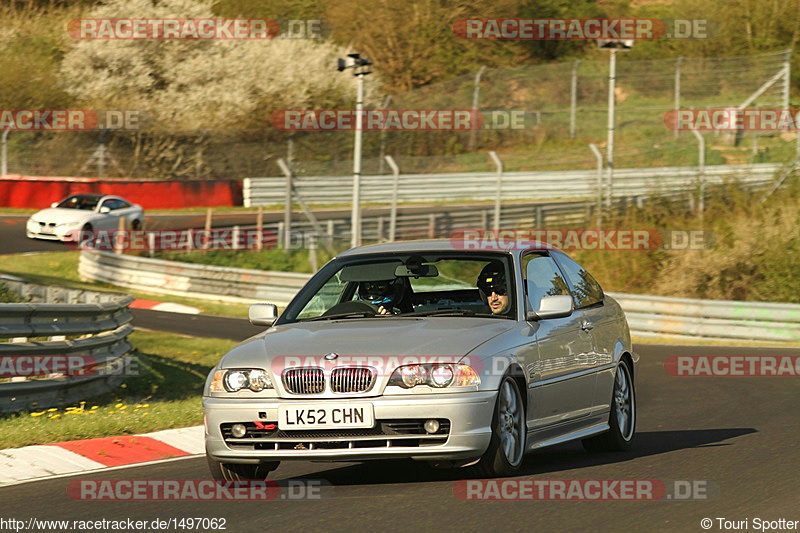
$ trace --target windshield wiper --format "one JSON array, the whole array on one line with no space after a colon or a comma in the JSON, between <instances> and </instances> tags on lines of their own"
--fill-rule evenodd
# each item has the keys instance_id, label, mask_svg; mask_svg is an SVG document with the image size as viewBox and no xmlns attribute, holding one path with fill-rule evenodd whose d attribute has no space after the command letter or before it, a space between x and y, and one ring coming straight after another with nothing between
<instances>
[{"instance_id":1,"label":"windshield wiper","mask_svg":"<svg viewBox=\"0 0 800 533\"><path fill-rule=\"evenodd\" d=\"M377 314L366 311L356 311L354 312L343 313L324 316L313 317L315 318L302 319L305 321L313 321L330 320L348 318L363 318L375 316Z\"/></svg>"}]
</instances>

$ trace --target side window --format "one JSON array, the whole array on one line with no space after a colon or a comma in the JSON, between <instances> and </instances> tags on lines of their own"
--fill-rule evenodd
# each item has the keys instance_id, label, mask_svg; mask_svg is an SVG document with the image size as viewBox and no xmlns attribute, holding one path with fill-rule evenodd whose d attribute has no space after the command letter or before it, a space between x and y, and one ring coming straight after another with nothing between
<instances>
[{"instance_id":1,"label":"side window","mask_svg":"<svg viewBox=\"0 0 800 533\"><path fill-rule=\"evenodd\" d=\"M531 253L523 257L522 262L526 290L530 310L536 311L540 309L540 301L545 296L570 295L567 284L553 259L547 254Z\"/></svg>"},{"instance_id":2,"label":"side window","mask_svg":"<svg viewBox=\"0 0 800 533\"><path fill-rule=\"evenodd\" d=\"M602 289L596 280L581 266L576 262L567 256L559 253L556 257L558 263L561 267L572 289L575 308L587 307L598 303L603 300L603 293Z\"/></svg>"}]
</instances>

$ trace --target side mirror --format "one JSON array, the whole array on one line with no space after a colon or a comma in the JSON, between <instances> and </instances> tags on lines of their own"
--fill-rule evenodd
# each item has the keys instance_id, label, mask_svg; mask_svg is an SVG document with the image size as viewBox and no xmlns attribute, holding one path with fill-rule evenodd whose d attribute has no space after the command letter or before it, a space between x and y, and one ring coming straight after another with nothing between
<instances>
[{"instance_id":1,"label":"side mirror","mask_svg":"<svg viewBox=\"0 0 800 533\"><path fill-rule=\"evenodd\" d=\"M52 208L56 208L58 206L59 202L54 202L50 204L51 209Z\"/></svg>"},{"instance_id":2,"label":"side mirror","mask_svg":"<svg viewBox=\"0 0 800 533\"><path fill-rule=\"evenodd\" d=\"M567 317L571 315L574 309L572 296L568 295L558 295L554 296L546 296L541 298L539 311L528 311L526 314L526 320L531 321Z\"/></svg>"},{"instance_id":3,"label":"side mirror","mask_svg":"<svg viewBox=\"0 0 800 533\"><path fill-rule=\"evenodd\" d=\"M103 214L107 214L111 212L111 209L109 208L110 207L104 206L100 208L100 213Z\"/></svg>"},{"instance_id":4,"label":"side mirror","mask_svg":"<svg viewBox=\"0 0 800 533\"><path fill-rule=\"evenodd\" d=\"M278 317L278 310L276 304L265 303L261 304L254 304L249 307L249 320L251 324L258 326L272 326Z\"/></svg>"}]
</instances>

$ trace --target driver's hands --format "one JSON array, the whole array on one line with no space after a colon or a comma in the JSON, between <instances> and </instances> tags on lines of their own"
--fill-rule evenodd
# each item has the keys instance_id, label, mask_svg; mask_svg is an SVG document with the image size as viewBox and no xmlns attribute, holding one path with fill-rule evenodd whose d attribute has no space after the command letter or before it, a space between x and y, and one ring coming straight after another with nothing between
<instances>
[{"instance_id":1,"label":"driver's hands","mask_svg":"<svg viewBox=\"0 0 800 533\"><path fill-rule=\"evenodd\" d=\"M382 305L378 307L378 314L383 315L387 315L392 314L391 311L385 308Z\"/></svg>"}]
</instances>

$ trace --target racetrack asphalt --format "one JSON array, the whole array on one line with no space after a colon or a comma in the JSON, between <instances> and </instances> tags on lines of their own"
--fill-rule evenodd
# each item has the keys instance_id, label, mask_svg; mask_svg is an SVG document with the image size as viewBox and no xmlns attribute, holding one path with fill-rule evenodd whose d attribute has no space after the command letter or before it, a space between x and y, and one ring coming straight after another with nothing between
<instances>
[{"instance_id":1,"label":"racetrack asphalt","mask_svg":"<svg viewBox=\"0 0 800 533\"><path fill-rule=\"evenodd\" d=\"M699 532L702 518L714 519L712 531L718 531L716 518L749 519L752 527L754 517L800 520L796 466L800 461L797 416L800 381L791 377L671 377L664 371L664 360L671 355L795 355L798 350L748 348L639 345L635 348L642 355L637 390L639 412L636 442L629 453L590 455L576 442L550 448L529 455L517 480L602 479L657 479L671 486L674 480L705 483L710 499L685 501L463 501L455 498L453 486L464 475L462 470L435 470L413 462L339 463L284 462L269 478L281 481L325 480L330 486L319 500L292 500L284 490L275 501L73 501L66 491L70 481L108 479L209 479L204 457L34 482L0 489L0 507L3 518L77 520L147 520L192 517L225 518L228 532L348 532L364 531L409 532L652 532ZM182 333L244 339L252 333L246 320L174 315L171 321L159 316L147 325ZM137 310L134 325L144 325L143 316L159 312ZM83 531L78 526L64 530Z\"/></svg>"}]
</instances>

